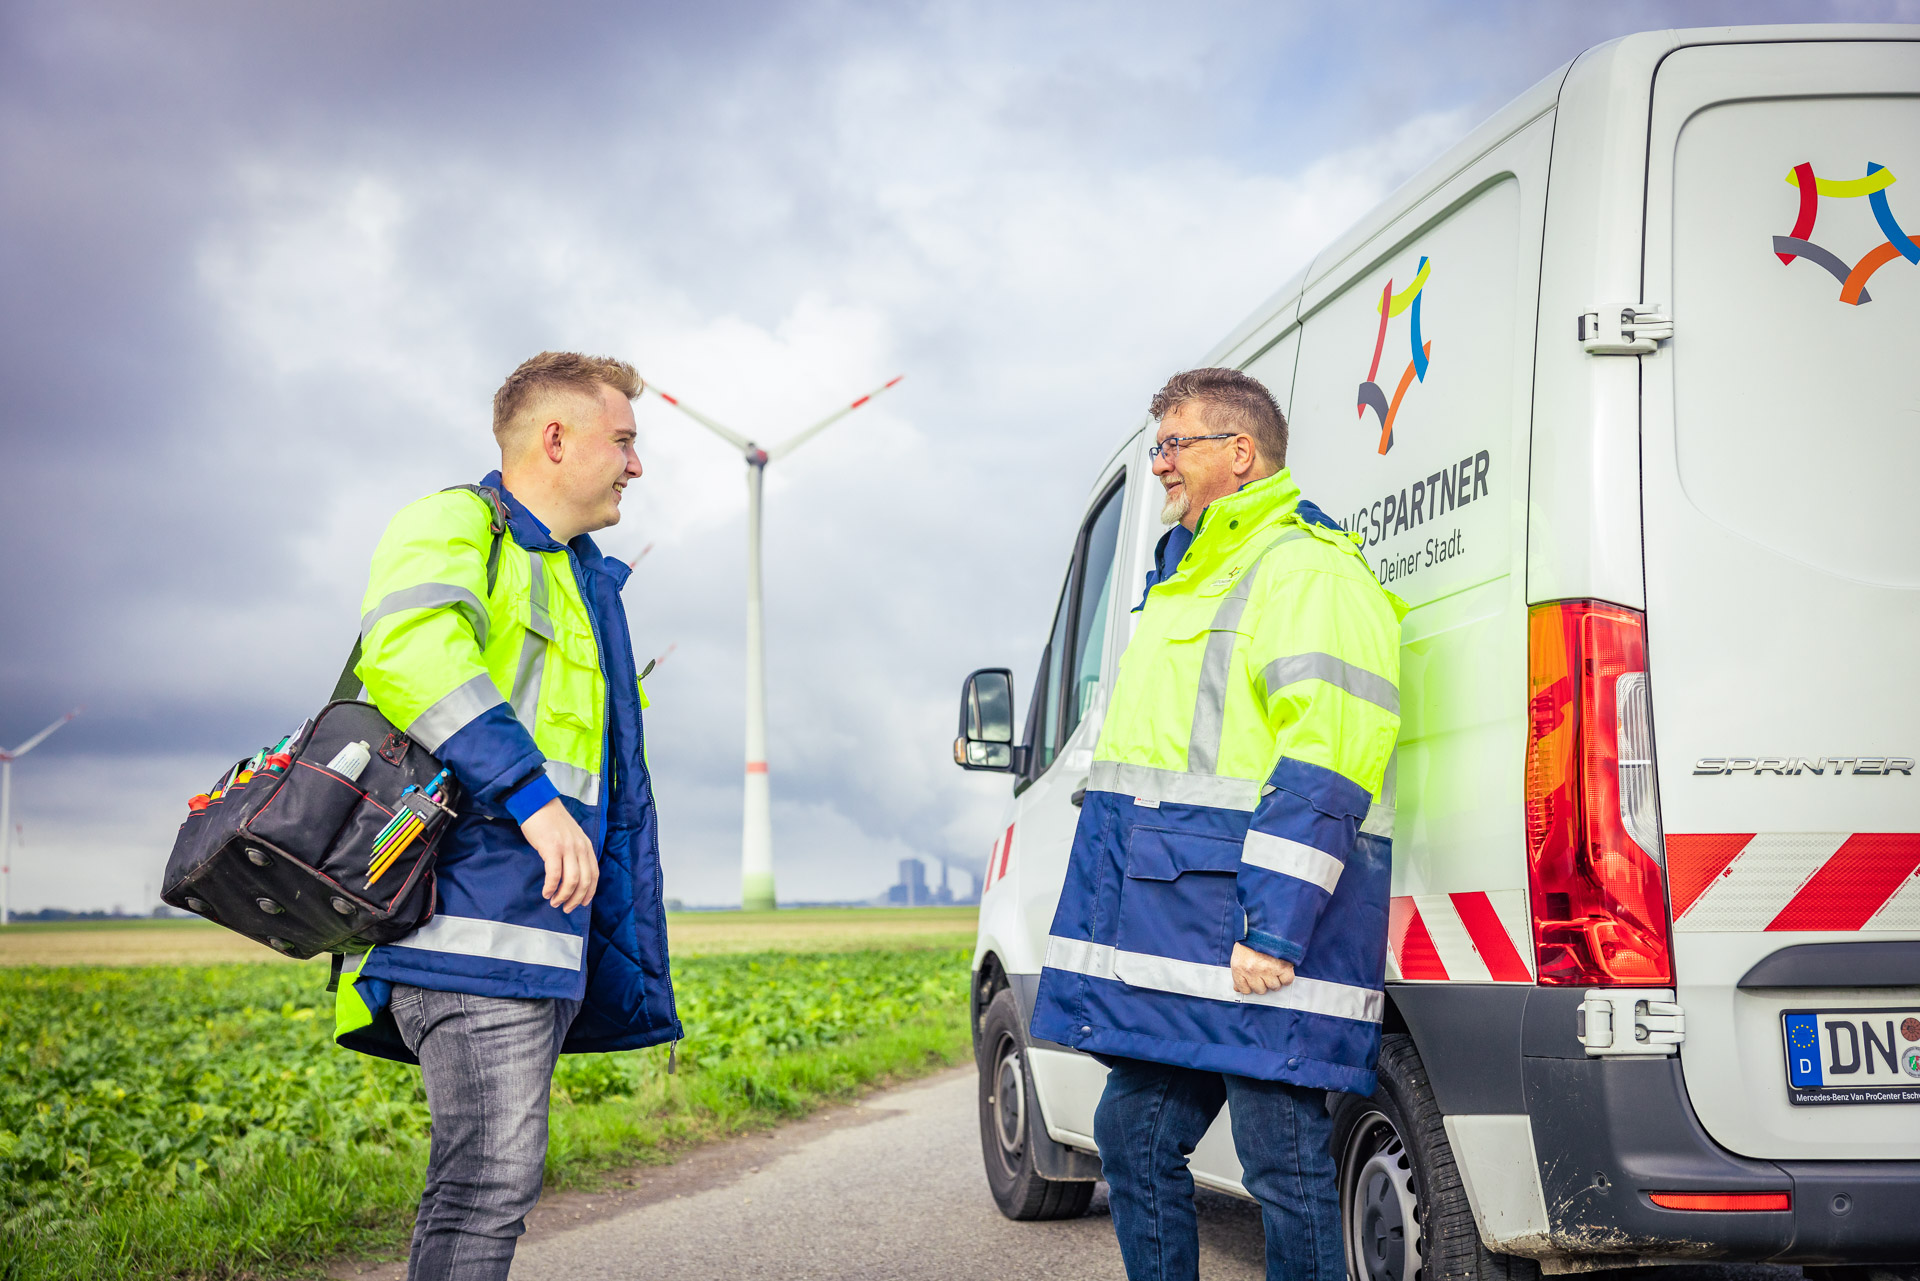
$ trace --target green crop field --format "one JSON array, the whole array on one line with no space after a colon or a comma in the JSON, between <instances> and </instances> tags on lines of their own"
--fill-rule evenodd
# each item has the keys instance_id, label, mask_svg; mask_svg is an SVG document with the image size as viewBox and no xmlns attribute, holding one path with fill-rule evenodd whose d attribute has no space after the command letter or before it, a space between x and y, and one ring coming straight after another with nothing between
<instances>
[{"instance_id":1,"label":"green crop field","mask_svg":"<svg viewBox=\"0 0 1920 1281\"><path fill-rule=\"evenodd\" d=\"M0 1278L283 1276L314 1273L331 1256L403 1249L425 1159L428 1118L417 1070L335 1048L323 965L313 964L0 968ZM960 1061L967 1053L966 947L944 946L718 954L675 959L676 996L685 1030L676 1077L666 1075L667 1049L563 1057L556 1078L548 1185L585 1186L613 1165L668 1159L675 1148L796 1115L878 1081Z\"/></svg>"}]
</instances>

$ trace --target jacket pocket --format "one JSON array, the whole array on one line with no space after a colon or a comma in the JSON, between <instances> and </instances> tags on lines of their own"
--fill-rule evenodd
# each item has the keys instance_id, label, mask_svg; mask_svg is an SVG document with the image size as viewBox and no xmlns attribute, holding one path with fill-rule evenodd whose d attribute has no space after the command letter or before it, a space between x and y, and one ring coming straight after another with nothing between
<instances>
[{"instance_id":1,"label":"jacket pocket","mask_svg":"<svg viewBox=\"0 0 1920 1281\"><path fill-rule=\"evenodd\" d=\"M1142 826L1133 830L1118 908L1116 944L1122 956L1116 963L1117 976L1138 986L1166 987L1165 983L1145 981L1152 966L1126 961L1126 953L1220 966L1229 964L1233 943L1241 936L1241 914L1235 885L1241 858L1240 843L1230 838Z\"/></svg>"}]
</instances>

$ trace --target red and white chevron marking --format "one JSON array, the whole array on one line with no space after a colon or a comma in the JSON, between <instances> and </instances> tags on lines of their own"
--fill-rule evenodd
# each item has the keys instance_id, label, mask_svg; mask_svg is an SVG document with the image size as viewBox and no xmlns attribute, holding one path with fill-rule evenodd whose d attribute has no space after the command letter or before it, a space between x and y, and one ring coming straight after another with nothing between
<instances>
[{"instance_id":1,"label":"red and white chevron marking","mask_svg":"<svg viewBox=\"0 0 1920 1281\"><path fill-rule=\"evenodd\" d=\"M990 854L981 891L983 895L999 881L1005 877L1010 859L1014 827L1010 824L1003 836L996 841Z\"/></svg>"},{"instance_id":2,"label":"red and white chevron marking","mask_svg":"<svg viewBox=\"0 0 1920 1281\"><path fill-rule=\"evenodd\" d=\"M1684 932L1843 931L1920 931L1920 833L1760 833L1756 834L1679 834L1666 837L1669 885L1676 931Z\"/></svg>"},{"instance_id":3,"label":"red and white chevron marking","mask_svg":"<svg viewBox=\"0 0 1920 1281\"><path fill-rule=\"evenodd\" d=\"M1388 980L1529 983L1534 980L1531 928L1526 890L1395 896L1390 903Z\"/></svg>"}]
</instances>

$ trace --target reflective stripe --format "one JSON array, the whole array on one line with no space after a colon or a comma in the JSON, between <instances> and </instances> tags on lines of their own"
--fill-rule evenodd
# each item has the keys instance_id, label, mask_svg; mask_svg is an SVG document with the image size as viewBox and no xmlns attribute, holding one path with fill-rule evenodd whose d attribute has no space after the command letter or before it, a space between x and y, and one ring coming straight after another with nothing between
<instances>
[{"instance_id":1,"label":"reflective stripe","mask_svg":"<svg viewBox=\"0 0 1920 1281\"><path fill-rule=\"evenodd\" d=\"M391 946L473 956L579 971L584 957L584 939L571 934L489 920L437 914L419 928Z\"/></svg>"},{"instance_id":2,"label":"reflective stripe","mask_svg":"<svg viewBox=\"0 0 1920 1281\"><path fill-rule=\"evenodd\" d=\"M545 772L561 794L570 797L590 806L598 804L600 779L598 774L579 767L547 759L545 763Z\"/></svg>"},{"instance_id":3,"label":"reflective stripe","mask_svg":"<svg viewBox=\"0 0 1920 1281\"><path fill-rule=\"evenodd\" d=\"M1242 857L1248 864L1314 884L1331 894L1334 890L1344 869L1342 861L1323 851L1303 843L1256 830L1250 830L1244 839Z\"/></svg>"},{"instance_id":4,"label":"reflective stripe","mask_svg":"<svg viewBox=\"0 0 1920 1281\"><path fill-rule=\"evenodd\" d=\"M367 638L378 623L393 614L418 609L428 609L452 606L466 619L480 647L485 648L489 630L489 616L485 606L478 596L467 588L452 584L430 582L418 584L389 593L362 618L362 636Z\"/></svg>"},{"instance_id":5,"label":"reflective stripe","mask_svg":"<svg viewBox=\"0 0 1920 1281\"><path fill-rule=\"evenodd\" d=\"M1119 950L1111 946L1051 935L1043 964L1047 967L1104 979L1117 979L1131 986L1232 1003L1261 1005L1370 1023L1381 1023L1385 998L1382 991L1302 977L1276 991L1258 995L1241 995L1233 990L1231 968Z\"/></svg>"},{"instance_id":6,"label":"reflective stripe","mask_svg":"<svg viewBox=\"0 0 1920 1281\"><path fill-rule=\"evenodd\" d=\"M530 627L524 638L520 660L515 679L511 701L517 718L530 734L534 733L542 684L548 640Z\"/></svg>"},{"instance_id":7,"label":"reflective stripe","mask_svg":"<svg viewBox=\"0 0 1920 1281\"><path fill-rule=\"evenodd\" d=\"M489 675L482 673L463 683L418 715L404 731L430 753L437 752L448 739L482 715L505 702Z\"/></svg>"},{"instance_id":8,"label":"reflective stripe","mask_svg":"<svg viewBox=\"0 0 1920 1281\"><path fill-rule=\"evenodd\" d=\"M1220 744L1224 730L1224 715L1232 652L1240 634L1231 630L1214 630L1209 633L1203 657L1187 756L1187 769L1194 774L1211 775L1217 771ZM1227 604L1237 603L1230 599Z\"/></svg>"},{"instance_id":9,"label":"reflective stripe","mask_svg":"<svg viewBox=\"0 0 1920 1281\"><path fill-rule=\"evenodd\" d=\"M1397 747L1389 758L1384 774L1380 798L1371 804L1359 830L1365 834L1391 839L1396 815L1397 769Z\"/></svg>"},{"instance_id":10,"label":"reflective stripe","mask_svg":"<svg viewBox=\"0 0 1920 1281\"><path fill-rule=\"evenodd\" d=\"M1269 697L1283 687L1306 680L1317 679L1341 689L1358 698L1376 705L1395 715L1399 714L1398 694L1394 685L1378 675L1324 652L1309 652L1274 659L1263 671L1262 679Z\"/></svg>"},{"instance_id":11,"label":"reflective stripe","mask_svg":"<svg viewBox=\"0 0 1920 1281\"><path fill-rule=\"evenodd\" d=\"M556 635L548 611L548 595L544 561L539 553L529 552L530 572L530 628L551 641Z\"/></svg>"},{"instance_id":12,"label":"reflective stripe","mask_svg":"<svg viewBox=\"0 0 1920 1281\"><path fill-rule=\"evenodd\" d=\"M1285 543L1312 536L1303 530L1292 530L1267 545L1251 562L1231 593L1217 608L1202 660L1187 759L1189 773L1212 774L1217 770L1220 744L1222 737L1232 653L1254 581L1267 554Z\"/></svg>"},{"instance_id":13,"label":"reflective stripe","mask_svg":"<svg viewBox=\"0 0 1920 1281\"><path fill-rule=\"evenodd\" d=\"M544 564L539 553L529 553L531 590L530 595L530 618L516 673L511 701L517 718L530 733L534 732L542 687L547 646L556 637L546 608L547 596Z\"/></svg>"},{"instance_id":14,"label":"reflective stripe","mask_svg":"<svg viewBox=\"0 0 1920 1281\"><path fill-rule=\"evenodd\" d=\"M1094 761L1090 767L1088 790L1115 793L1153 804L1168 803L1199 805L1251 813L1256 807L1260 787L1256 781L1211 774L1197 774L1112 761Z\"/></svg>"}]
</instances>

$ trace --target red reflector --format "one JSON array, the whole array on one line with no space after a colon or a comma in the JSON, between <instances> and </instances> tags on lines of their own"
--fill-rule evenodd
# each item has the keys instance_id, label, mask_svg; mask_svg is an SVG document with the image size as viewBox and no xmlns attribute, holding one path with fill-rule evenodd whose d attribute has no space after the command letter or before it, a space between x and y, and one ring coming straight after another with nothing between
<instances>
[{"instance_id":1,"label":"red reflector","mask_svg":"<svg viewBox=\"0 0 1920 1281\"><path fill-rule=\"evenodd\" d=\"M1784 1212L1792 1209L1791 1194L1785 1191L1758 1193L1689 1193L1657 1192L1648 1194L1655 1205L1670 1209L1694 1211L1729 1212Z\"/></svg>"},{"instance_id":2,"label":"red reflector","mask_svg":"<svg viewBox=\"0 0 1920 1281\"><path fill-rule=\"evenodd\" d=\"M1644 700L1646 671L1643 619L1637 612L1598 601L1564 601L1534 607L1529 614L1529 735L1525 779L1526 825L1539 983L1548 986L1667 986L1672 982L1665 880L1656 849L1643 848L1625 822L1622 793L1622 767L1632 767L1636 786L1651 788L1651 762L1639 748L1622 759L1622 726L1636 692ZM1658 846L1657 829L1646 836L1650 845Z\"/></svg>"}]
</instances>

